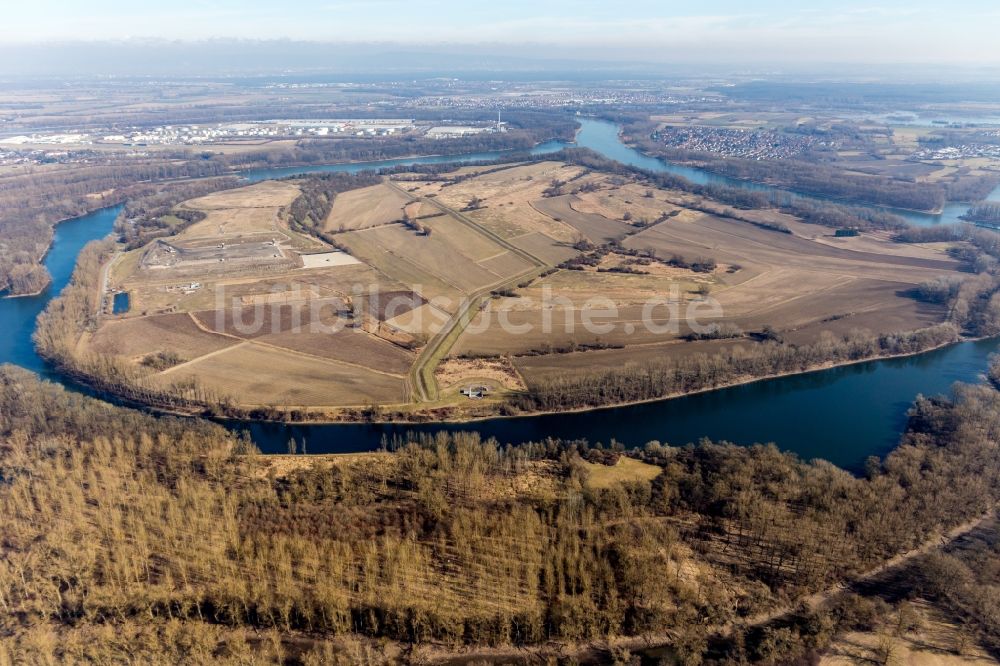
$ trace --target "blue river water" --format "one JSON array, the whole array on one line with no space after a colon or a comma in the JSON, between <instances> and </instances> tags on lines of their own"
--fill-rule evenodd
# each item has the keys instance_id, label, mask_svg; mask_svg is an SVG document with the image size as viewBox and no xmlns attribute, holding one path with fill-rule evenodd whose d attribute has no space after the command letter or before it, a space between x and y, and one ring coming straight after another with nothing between
<instances>
[{"instance_id":1,"label":"blue river water","mask_svg":"<svg viewBox=\"0 0 1000 666\"><path fill-rule=\"evenodd\" d=\"M774 187L758 183L733 178L698 168L675 164L645 155L622 143L619 138L619 127L613 123L584 119L577 140L578 144L593 149L611 159L640 168L656 172L667 172L701 185L715 184L762 192L776 191ZM938 213L930 213L880 206L871 206L900 216L912 225L921 226L960 222L960 216L968 212L969 204L949 203ZM1000 202L1000 185L986 199ZM803 198L825 200L814 195L792 192Z\"/></svg>"},{"instance_id":2,"label":"blue river water","mask_svg":"<svg viewBox=\"0 0 1000 666\"><path fill-rule=\"evenodd\" d=\"M505 443L518 443L550 437L640 445L653 440L676 445L697 441L703 437L746 445L771 442L804 458L822 458L856 471L868 455L883 455L895 445L905 424L906 412L916 395L946 393L955 381L977 382L1000 342L991 340L965 343L914 357L877 361L770 380L680 398L586 412L486 420L468 424L432 424L409 425L365 424L293 425L250 422L228 422L234 430L247 430L264 452L284 452L290 438L306 442L310 453L365 451L374 449L404 433L472 430ZM109 234L120 207L111 207L58 225L54 243L44 262L53 276L52 284L38 296L0 299L0 322L6 330L0 337L0 362L15 363L55 380L61 379L34 353L31 336L37 314L68 282L78 253L87 242ZM576 141L613 159L651 170L668 171L701 183L716 182L744 187L766 188L645 156L619 142L616 125L584 119ZM333 171L351 172L401 165L496 159L501 153L491 152L456 156L429 157L301 168L253 170L242 174L253 182L302 173ZM558 150L566 144L552 142L535 147L536 155ZM949 219L923 219L920 224L939 223Z\"/></svg>"},{"instance_id":3,"label":"blue river water","mask_svg":"<svg viewBox=\"0 0 1000 666\"><path fill-rule=\"evenodd\" d=\"M53 243L43 262L53 279L48 287L37 295L14 298L0 298L0 323L3 333L0 337L0 363L15 363L36 372L49 379L59 379L52 372L50 367L36 354L32 340L36 319L50 299L62 291L70 279L79 253L88 242L105 237L112 232L114 221L120 210L121 206L113 206L61 223L56 227Z\"/></svg>"}]
</instances>

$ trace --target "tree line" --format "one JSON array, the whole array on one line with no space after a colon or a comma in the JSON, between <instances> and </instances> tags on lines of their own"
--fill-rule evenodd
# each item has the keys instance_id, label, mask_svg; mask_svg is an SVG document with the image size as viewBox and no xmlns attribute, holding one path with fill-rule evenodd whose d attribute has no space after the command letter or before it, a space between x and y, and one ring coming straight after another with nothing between
<instances>
[{"instance_id":1,"label":"tree line","mask_svg":"<svg viewBox=\"0 0 1000 666\"><path fill-rule=\"evenodd\" d=\"M196 178L221 175L228 170L225 165L212 160L166 161L134 160L130 161L110 161L106 164L68 167L44 171L40 170L0 179L0 290L15 294L32 293L48 283L49 277L40 263L52 240L54 226L60 221L82 215L107 206L123 202L135 195L148 193L145 182L184 178Z\"/></svg>"},{"instance_id":2,"label":"tree line","mask_svg":"<svg viewBox=\"0 0 1000 666\"><path fill-rule=\"evenodd\" d=\"M715 173L738 179L771 184L781 188L828 197L872 204L921 210L936 210L947 201L974 201L982 199L997 186L998 178L992 175L972 176L966 171L955 175L952 180L941 183L918 182L911 178L900 178L867 173L863 174L851 173L834 165L821 162L823 156L808 156L804 159L754 160L720 156L710 153L669 147L651 138L656 126L646 120L639 120L626 125L624 130L631 141L647 154L678 162L694 162ZM835 135L858 148L870 147L870 137L855 136L852 140L850 133L839 132Z\"/></svg>"},{"instance_id":3,"label":"tree line","mask_svg":"<svg viewBox=\"0 0 1000 666\"><path fill-rule=\"evenodd\" d=\"M399 438L375 457L333 461L320 458L276 466L247 440L203 421L152 417L67 391L8 366L0 370L0 529L5 556L0 561L0 654L33 661L125 652L128 639L144 636L129 649L151 659L216 642L210 653L225 661L247 654L247 631L267 639L259 648L286 660L348 659L344 640L387 639L417 646L535 645L555 639L568 645L615 636L662 636L684 663L777 663L821 650L832 634L857 622L865 609L843 604L810 612L783 626L739 629L721 645L710 640L713 628L735 625L875 566L994 506L1000 498L1000 393L988 384L959 387L953 398L918 398L900 446L883 460L871 459L861 477L819 461L804 462L771 446L742 447L708 442L676 447L654 442L631 452L609 442L613 454L590 455L595 444L549 440L512 448L465 433ZM600 487L591 482L623 454L661 469L653 481L629 480ZM384 641L366 644L374 659L392 647ZM156 627L159 640L144 634L136 624Z\"/></svg>"},{"instance_id":4,"label":"tree line","mask_svg":"<svg viewBox=\"0 0 1000 666\"><path fill-rule=\"evenodd\" d=\"M962 216L966 221L994 224L1000 224L1000 203L984 202L980 202L970 208L966 214Z\"/></svg>"},{"instance_id":5,"label":"tree line","mask_svg":"<svg viewBox=\"0 0 1000 666\"><path fill-rule=\"evenodd\" d=\"M717 388L745 380L782 374L802 372L828 364L841 364L890 355L916 353L957 341L957 328L949 323L923 329L880 335L857 329L841 337L825 333L820 341L806 345L792 345L774 341L750 343L710 355L696 352L686 356L628 364L620 368L534 379L525 391L510 399L516 409L526 411L554 411L628 403Z\"/></svg>"},{"instance_id":6,"label":"tree line","mask_svg":"<svg viewBox=\"0 0 1000 666\"><path fill-rule=\"evenodd\" d=\"M292 177L288 179L300 189L301 193L283 212L291 228L298 232L319 237L332 242L332 235L325 232L325 223L332 209L336 195L342 192L375 185L381 182L381 178L373 171L364 171L355 174L340 173L313 174L306 177Z\"/></svg>"},{"instance_id":7,"label":"tree line","mask_svg":"<svg viewBox=\"0 0 1000 666\"><path fill-rule=\"evenodd\" d=\"M244 184L235 175L163 184L151 184L134 189L130 197L125 203L115 223L115 231L127 250L139 248L156 238L177 234L187 226L206 218L205 212L177 207L180 203L215 192L238 187Z\"/></svg>"}]
</instances>

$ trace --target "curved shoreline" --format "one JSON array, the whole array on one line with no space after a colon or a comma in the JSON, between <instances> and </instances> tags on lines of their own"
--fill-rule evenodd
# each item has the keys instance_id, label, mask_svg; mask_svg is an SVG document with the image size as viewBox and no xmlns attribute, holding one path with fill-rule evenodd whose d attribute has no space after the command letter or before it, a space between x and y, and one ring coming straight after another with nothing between
<instances>
[{"instance_id":1,"label":"curved shoreline","mask_svg":"<svg viewBox=\"0 0 1000 666\"><path fill-rule=\"evenodd\" d=\"M520 412L516 414L495 414L465 418L396 420L332 419L286 420L243 418L231 416L217 416L203 413L214 406L186 409L139 401L98 386L89 375L60 366L55 362L47 359L61 375L103 399L160 415L187 418L204 418L226 424L268 424L290 426L352 426L361 425L384 426L402 426L411 425L425 427L437 425L444 427L515 419L591 413L648 404L663 403L683 398L790 377L803 376L848 367L897 359L912 358L962 344L994 339L1000 340L1000 336L981 336L977 337L963 337L922 350L897 354L886 354L838 363L829 362L799 370L749 377L708 387L637 400L579 407L560 410L541 410ZM267 407L271 405L245 406L247 410ZM382 405L388 409L395 405Z\"/></svg>"},{"instance_id":2,"label":"curved shoreline","mask_svg":"<svg viewBox=\"0 0 1000 666\"><path fill-rule=\"evenodd\" d=\"M865 201L832 195L793 189L789 186L760 181L719 172L696 162L689 163L670 159L644 151L635 141L627 142L623 140L624 128L619 124L618 137L622 144L647 158L658 160L666 164L682 168L698 170L715 177L727 179L749 185L754 185L779 191L789 195L820 200L847 206L879 209L889 214L907 213L931 217L937 217L944 214L949 204L965 205L972 206L974 202L958 201L946 201L940 206L930 209L919 209Z\"/></svg>"},{"instance_id":3,"label":"curved shoreline","mask_svg":"<svg viewBox=\"0 0 1000 666\"><path fill-rule=\"evenodd\" d=\"M36 263L44 267L44 263L53 248L55 241L56 231L61 224L89 215L96 213L101 210L119 205L121 202L109 204L105 203L102 205L75 216L62 218L56 221L52 225L52 233L49 239L44 252L38 259ZM3 293L0 298L9 299L37 297L42 294L52 286L53 280L50 272L46 266L47 279L46 284L34 292L13 294L7 293Z\"/></svg>"},{"instance_id":4,"label":"curved shoreline","mask_svg":"<svg viewBox=\"0 0 1000 666\"><path fill-rule=\"evenodd\" d=\"M256 431L255 440L267 443L266 451L277 450L270 441L272 429L297 428L320 430L309 437L330 437L328 449L314 449L318 455L334 451L365 451L378 449L379 428L391 431L479 430L504 441L528 441L543 424L564 438L587 437L607 419L622 421L621 427L628 429L629 407L635 407L659 430L666 428L672 432L684 432L694 420L715 417L718 410L706 412L697 406L706 399L689 403L679 399L721 392L739 387L776 381L773 389L755 389L746 393L747 405L755 404L753 394L760 391L783 390L782 378L815 375L814 384L848 378L852 373L823 375L826 370L869 364L872 372L896 372L896 368L908 368L911 364L879 366L881 361L926 355L947 347L959 347L983 339L967 337L913 352L878 355L837 363L818 363L807 368L758 376L747 376L704 388L623 402L501 414L502 405L478 404L491 412L475 412L477 406L463 402L443 405L435 410L422 413L405 413L406 409L420 409L413 405L385 405L382 410L385 415L403 417L386 420L370 420L361 413L362 407L313 407L316 418L295 421L282 418L248 418L244 415L224 416L210 405L181 406L169 399L157 404L144 401L143 391L132 392L142 398L129 398L102 387L100 381L65 368L56 368L48 375L68 386L114 403L139 409L152 414L185 418L207 418L235 431L246 430ZM947 388L930 377L917 382L911 379L905 396L897 395L893 412L901 417L917 393L935 394L947 392ZM884 433L897 434L898 424L886 422L879 412L868 409L875 424L882 430L863 433L873 441ZM969 347L969 351L945 352L946 358L974 353L978 360L965 375L974 378L981 373L979 357L983 355ZM752 441L777 441L771 427L759 428ZM636 422L635 439L658 436ZM740 410L743 393L737 393L737 403L726 409ZM690 418L679 413L690 408L696 409ZM876 405L883 405L883 398L870 396ZM353 410L354 413L346 417L336 412ZM664 407L642 408L646 404L662 404ZM283 432L273 436L287 440L287 433ZM701 436L681 434L670 436L677 438ZM590 413L599 414L604 411L608 416L585 416ZM328 435L321 434L325 426L331 428ZM668 423L659 413L670 414ZM366 162L376 168L384 164ZM732 437L732 434L719 434L720 438ZM583 129L582 125L576 132L576 140ZM313 416L304 409L301 416ZM612 435L592 435L605 438Z\"/></svg>"}]
</instances>

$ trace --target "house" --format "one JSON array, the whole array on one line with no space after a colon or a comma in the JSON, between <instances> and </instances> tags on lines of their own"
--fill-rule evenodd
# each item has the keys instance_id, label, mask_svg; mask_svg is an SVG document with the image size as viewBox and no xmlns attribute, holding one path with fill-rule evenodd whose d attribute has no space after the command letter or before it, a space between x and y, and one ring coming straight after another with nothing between
<instances>
[{"instance_id":1,"label":"house","mask_svg":"<svg viewBox=\"0 0 1000 666\"><path fill-rule=\"evenodd\" d=\"M464 395L470 399L476 400L483 399L489 391L489 387L479 385L481 386L471 386L460 389L460 394Z\"/></svg>"}]
</instances>

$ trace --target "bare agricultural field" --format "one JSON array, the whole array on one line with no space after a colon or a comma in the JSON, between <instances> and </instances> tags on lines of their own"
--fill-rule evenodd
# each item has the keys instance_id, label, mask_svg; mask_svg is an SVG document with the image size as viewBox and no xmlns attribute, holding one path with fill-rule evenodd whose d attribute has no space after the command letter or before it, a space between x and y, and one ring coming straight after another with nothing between
<instances>
[{"instance_id":1,"label":"bare agricultural field","mask_svg":"<svg viewBox=\"0 0 1000 666\"><path fill-rule=\"evenodd\" d=\"M634 192L624 188L578 194L572 205L573 209L581 213L594 214L610 219L622 220L627 215L635 219L655 220L662 214L686 210L675 205L656 198L652 189L648 192L654 196L647 196L645 192Z\"/></svg>"},{"instance_id":2,"label":"bare agricultural field","mask_svg":"<svg viewBox=\"0 0 1000 666\"><path fill-rule=\"evenodd\" d=\"M561 271L518 292L518 297L494 301L474 319L470 331L457 342L452 354L523 354L570 349L580 345L625 346L625 352L585 352L580 358L597 359L593 354L624 355L654 345L680 353L695 353L703 343L671 344L691 332L687 309L671 315L663 309L644 310L643 304L667 296L690 304L707 292L720 311L698 314L698 324L731 324L741 331L754 332L770 326L798 343L816 342L825 332L840 335L859 327L879 334L920 328L944 321L946 313L942 308L914 300L911 292L919 282L958 273L959 265L939 248L906 248L874 235L859 242L841 244L803 234L817 230L798 222L791 235L760 228L748 223L694 211L685 211L654 226L632 233L622 242L629 248L654 251L661 258L709 259L720 266L710 274L665 268L652 275ZM590 192L577 197L568 196L545 199L533 205L552 215L584 214L588 202L609 196L603 192ZM584 224L601 224L614 230L613 221L593 213ZM612 255L599 265L606 268L623 263ZM670 331L661 326L673 315L680 324ZM538 368L546 368L546 361L517 360ZM553 364L562 365L565 354L552 354ZM589 235L608 237L613 232L591 230ZM542 292L546 289L553 303L545 305ZM605 316L604 304L609 302L615 307ZM663 193L656 192L648 198L658 202ZM773 211L752 211L763 218ZM585 318L600 325L588 328ZM528 359L549 359L545 354Z\"/></svg>"},{"instance_id":3,"label":"bare agricultural field","mask_svg":"<svg viewBox=\"0 0 1000 666\"><path fill-rule=\"evenodd\" d=\"M401 379L356 366L266 346L247 343L184 365L160 374L152 381L164 387L196 379L200 386L224 396L231 396L238 404L250 406L272 405L304 407L321 406L364 406L373 401L386 403L401 402L404 398L404 383Z\"/></svg>"},{"instance_id":4,"label":"bare agricultural field","mask_svg":"<svg viewBox=\"0 0 1000 666\"><path fill-rule=\"evenodd\" d=\"M557 265L579 254L577 250L572 247L572 242L560 241L541 233L533 232L509 240L511 244L553 266Z\"/></svg>"},{"instance_id":5,"label":"bare agricultural field","mask_svg":"<svg viewBox=\"0 0 1000 666\"><path fill-rule=\"evenodd\" d=\"M570 225L557 221L533 208L528 200L522 201L515 201L468 212L469 217L502 238L510 240L531 233L544 234L553 240L571 244L579 237L579 233Z\"/></svg>"},{"instance_id":6,"label":"bare agricultural field","mask_svg":"<svg viewBox=\"0 0 1000 666\"><path fill-rule=\"evenodd\" d=\"M147 353L173 350L185 361L152 376L155 384L184 386L197 379L201 387L244 405L329 408L364 406L374 402L422 410L467 405L459 387L479 382L496 390L478 405L479 415L491 413L510 393L552 377L579 375L691 355L759 345L765 331L792 344L808 344L859 329L884 334L939 324L947 315L943 307L915 300L913 293L920 282L961 273L946 244L902 245L877 232L845 239L774 210L739 211L740 220L724 214L725 206L702 197L648 187L644 182L551 161L453 172L433 181L396 180L413 198L386 183L338 194L325 227L336 234L338 248L285 227L280 210L300 193L291 183L264 183L206 196L184 204L209 216L181 233L119 257L111 270L111 284L132 293L133 315L104 321L84 343L94 350L138 361ZM700 326L725 325L722 340L691 340L694 318ZM421 221L416 230L400 221L404 216ZM761 227L781 223L790 234ZM136 317L139 312L176 313ZM383 307L395 295L396 308Z\"/></svg>"},{"instance_id":7,"label":"bare agricultural field","mask_svg":"<svg viewBox=\"0 0 1000 666\"><path fill-rule=\"evenodd\" d=\"M328 333L318 333L306 331L270 334L257 338L259 342L323 358L363 365L382 372L402 376L408 371L415 357L414 353L356 328L343 328L337 331Z\"/></svg>"},{"instance_id":8,"label":"bare agricultural field","mask_svg":"<svg viewBox=\"0 0 1000 666\"><path fill-rule=\"evenodd\" d=\"M301 260L303 264L303 268L310 269L342 266L355 265L361 263L357 259L342 251L323 252L322 253L306 254L301 255Z\"/></svg>"},{"instance_id":9,"label":"bare agricultural field","mask_svg":"<svg viewBox=\"0 0 1000 666\"><path fill-rule=\"evenodd\" d=\"M896 243L892 241L890 232L866 232L854 237L837 237L825 229L809 229L815 233L811 238L817 242L836 247L855 251L943 261L958 264L947 254L947 247L937 244ZM805 236L804 232L798 228L792 228L797 235ZM815 225L806 225L799 222L799 227L812 227Z\"/></svg>"},{"instance_id":10,"label":"bare agricultural field","mask_svg":"<svg viewBox=\"0 0 1000 666\"><path fill-rule=\"evenodd\" d=\"M206 330L230 336L247 339L254 339L273 334L319 331L324 332L347 327L352 322L344 299L333 298L329 299L314 299L304 303L273 303L266 306L251 305L226 307L222 309L197 312L192 315L198 324Z\"/></svg>"},{"instance_id":11,"label":"bare agricultural field","mask_svg":"<svg viewBox=\"0 0 1000 666\"><path fill-rule=\"evenodd\" d=\"M299 189L291 183L282 181L265 181L244 187L213 193L199 198L193 199L185 203L186 207L203 211L236 208L274 208L290 204L300 193Z\"/></svg>"},{"instance_id":12,"label":"bare agricultural field","mask_svg":"<svg viewBox=\"0 0 1000 666\"><path fill-rule=\"evenodd\" d=\"M455 251L476 262L496 256L506 250L489 237L449 215L443 215L425 219L424 224L433 231L431 238L446 244Z\"/></svg>"},{"instance_id":13,"label":"bare agricultural field","mask_svg":"<svg viewBox=\"0 0 1000 666\"><path fill-rule=\"evenodd\" d=\"M528 271L535 265L511 251L505 251L503 252L478 262L480 266L499 276L505 277L518 275Z\"/></svg>"},{"instance_id":14,"label":"bare agricultural field","mask_svg":"<svg viewBox=\"0 0 1000 666\"><path fill-rule=\"evenodd\" d=\"M388 224L399 221L403 216L403 209L410 200L405 196L386 184L380 184L341 193L335 197L333 206L323 228L329 232L361 229Z\"/></svg>"},{"instance_id":15,"label":"bare agricultural field","mask_svg":"<svg viewBox=\"0 0 1000 666\"><path fill-rule=\"evenodd\" d=\"M457 343L452 354L522 354L581 345L635 345L674 340L690 331L681 321L688 311L689 304L700 298L698 291L702 284L717 285L718 277L707 274L698 274L688 270L665 268L663 275L562 270L516 290L517 296L492 300L473 320L467 333ZM665 304L672 299L678 300L678 318ZM679 321L677 329L671 330L665 325L672 319Z\"/></svg>"},{"instance_id":16,"label":"bare agricultural field","mask_svg":"<svg viewBox=\"0 0 1000 666\"><path fill-rule=\"evenodd\" d=\"M730 265L756 265L796 267L809 271L819 271L916 283L946 273L958 271L958 263L947 258L935 259L894 255L835 247L796 236L759 228L743 222L702 214L689 223L671 220L644 230L626 240L625 247L655 250L659 255L670 256L680 253L687 257L702 255Z\"/></svg>"},{"instance_id":17,"label":"bare agricultural field","mask_svg":"<svg viewBox=\"0 0 1000 666\"><path fill-rule=\"evenodd\" d=\"M562 299L579 305L591 299L607 299L619 306L644 303L648 300L668 296L673 288L684 298L690 298L702 283L715 284L716 278L711 274L699 274L689 270L666 268L663 275L561 270L533 283L529 287L518 290L519 299L506 299L497 307L505 309L519 309L519 301L526 300L536 304L544 302L546 292L554 299Z\"/></svg>"},{"instance_id":18,"label":"bare agricultural field","mask_svg":"<svg viewBox=\"0 0 1000 666\"><path fill-rule=\"evenodd\" d=\"M309 269L276 278L279 284L299 284L315 286L321 295L328 296L348 296L359 291L367 292L372 289L381 290L403 288L401 284L393 282L370 266L361 262L353 262L349 264L338 265L327 269Z\"/></svg>"},{"instance_id":19,"label":"bare agricultural field","mask_svg":"<svg viewBox=\"0 0 1000 666\"><path fill-rule=\"evenodd\" d=\"M480 199L488 206L493 207L503 201L511 201L540 198L543 191L555 181L568 182L583 172L583 168L555 162L540 162L526 165L497 170L442 188L438 196L441 202L455 209L461 209L474 197Z\"/></svg>"},{"instance_id":20,"label":"bare agricultural field","mask_svg":"<svg viewBox=\"0 0 1000 666\"><path fill-rule=\"evenodd\" d=\"M230 338L206 332L199 328L188 314L180 313L109 321L100 327L89 340L89 349L107 355L124 357L136 362L148 354L164 351L174 351L186 361L231 346L239 342Z\"/></svg>"},{"instance_id":21,"label":"bare agricultural field","mask_svg":"<svg viewBox=\"0 0 1000 666\"><path fill-rule=\"evenodd\" d=\"M372 234L377 228L354 232L348 232L338 235L338 241L349 250L350 254L360 259L375 270L375 274L382 280L395 284L410 285L428 300L433 298L458 299L464 294L457 285L446 282L404 255L396 255L380 243L378 238ZM384 228L404 235L405 240L415 239L417 234L399 225Z\"/></svg>"},{"instance_id":22,"label":"bare agricultural field","mask_svg":"<svg viewBox=\"0 0 1000 666\"><path fill-rule=\"evenodd\" d=\"M404 283L432 287L431 296L435 295L434 281L451 287L443 295L452 296L447 292L468 293L495 283L510 275L496 273L476 262L478 258L486 259L503 254L507 249L493 242L488 238L466 228L456 221L441 223L442 232L427 236L418 234L400 225L394 225L341 234L340 239L353 253L392 278Z\"/></svg>"},{"instance_id":23,"label":"bare agricultural field","mask_svg":"<svg viewBox=\"0 0 1000 666\"><path fill-rule=\"evenodd\" d=\"M429 302L419 307L386 320L388 324L396 328L407 332L422 340L426 340L439 332L451 313L440 309Z\"/></svg>"},{"instance_id":24,"label":"bare agricultural field","mask_svg":"<svg viewBox=\"0 0 1000 666\"><path fill-rule=\"evenodd\" d=\"M240 234L269 233L273 235L278 233L277 215L279 207L235 207L226 209L208 209L206 218L185 229L178 238L188 239L205 238L218 238L222 236ZM283 234L278 237L284 238Z\"/></svg>"},{"instance_id":25,"label":"bare agricultural field","mask_svg":"<svg viewBox=\"0 0 1000 666\"><path fill-rule=\"evenodd\" d=\"M557 221L566 223L592 242L599 244L615 240L622 240L634 228L630 225L620 220L610 219L598 214L581 212L573 207L578 198L575 194L535 200L532 205L535 209Z\"/></svg>"}]
</instances>

